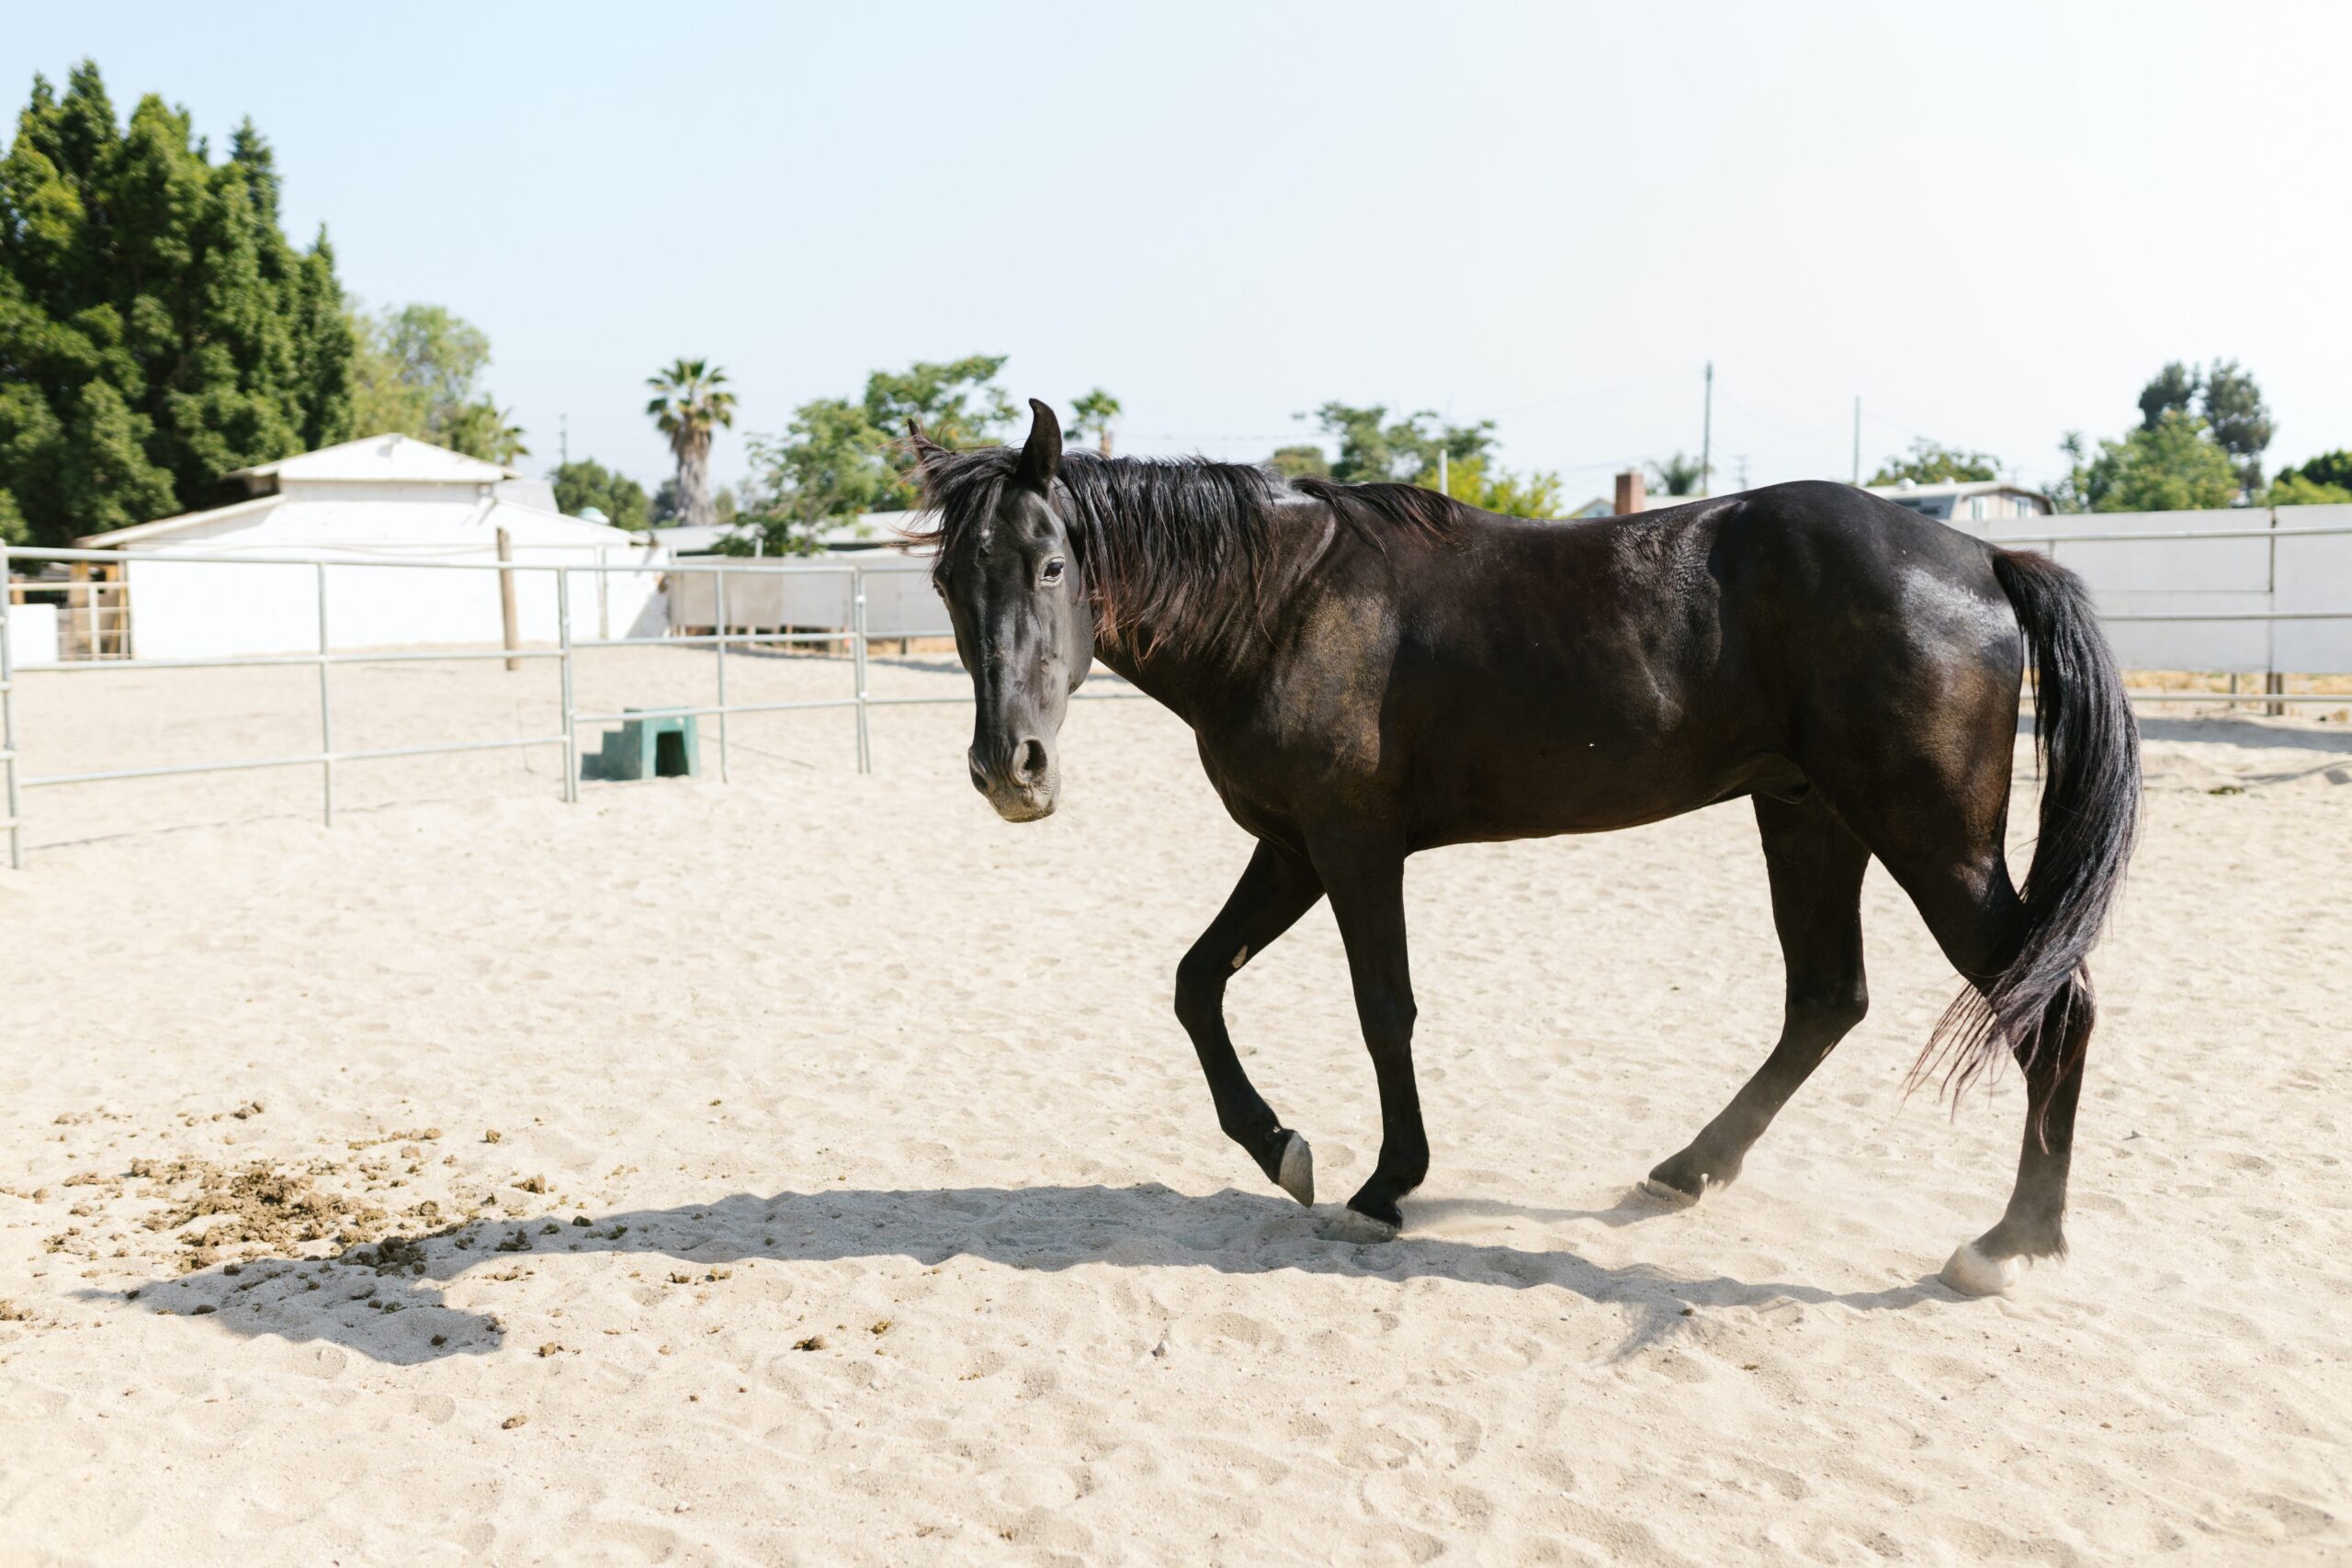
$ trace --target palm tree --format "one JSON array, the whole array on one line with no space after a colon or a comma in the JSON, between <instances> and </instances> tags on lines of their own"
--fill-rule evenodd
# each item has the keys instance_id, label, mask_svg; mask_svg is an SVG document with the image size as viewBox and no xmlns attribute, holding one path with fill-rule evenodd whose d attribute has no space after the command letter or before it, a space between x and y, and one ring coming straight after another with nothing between
<instances>
[{"instance_id":1,"label":"palm tree","mask_svg":"<svg viewBox=\"0 0 2352 1568\"><path fill-rule=\"evenodd\" d=\"M686 525L710 525L718 520L708 480L708 455L715 429L732 425L736 399L731 390L724 389L727 375L706 360L681 358L648 381L657 393L646 409L668 441L676 459L679 519Z\"/></svg>"},{"instance_id":2,"label":"palm tree","mask_svg":"<svg viewBox=\"0 0 2352 1568\"><path fill-rule=\"evenodd\" d=\"M1661 491L1668 496L1687 496L1696 494L1703 479L1701 463L1679 451L1671 458L1662 461L1654 461L1647 465Z\"/></svg>"},{"instance_id":3,"label":"palm tree","mask_svg":"<svg viewBox=\"0 0 2352 1568\"><path fill-rule=\"evenodd\" d=\"M1070 433L1082 438L1091 432L1098 437L1100 454L1106 458L1113 455L1113 426L1122 411L1120 400L1100 387L1073 400Z\"/></svg>"}]
</instances>

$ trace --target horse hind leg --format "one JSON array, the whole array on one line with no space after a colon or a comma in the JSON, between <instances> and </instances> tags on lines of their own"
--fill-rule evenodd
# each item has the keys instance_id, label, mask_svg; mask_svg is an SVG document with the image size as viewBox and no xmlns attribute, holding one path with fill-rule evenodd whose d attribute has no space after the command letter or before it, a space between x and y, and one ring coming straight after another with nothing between
<instances>
[{"instance_id":1,"label":"horse hind leg","mask_svg":"<svg viewBox=\"0 0 2352 1568\"><path fill-rule=\"evenodd\" d=\"M1870 852L1816 794L1792 804L1758 796L1755 807L1767 859L1775 925L1784 952L1786 986L1783 1030L1770 1057L1688 1146L1656 1168L1642 1186L1669 1202L1687 1204L1737 1178L1747 1152L1781 1108L1867 1010L1859 895Z\"/></svg>"},{"instance_id":2,"label":"horse hind leg","mask_svg":"<svg viewBox=\"0 0 2352 1568\"><path fill-rule=\"evenodd\" d=\"M2016 1182L2002 1220L1984 1235L1957 1247L1939 1275L1943 1284L1967 1296L2003 1294L2018 1280L2021 1261L2064 1255L2064 1224L2074 1123L2095 1011L2086 977L2079 976L2051 1000L2031 1035L2005 1043L2022 1068L2027 1089L2027 1113ZM1910 895L1949 960L1979 993L2013 961L2022 910L1996 838L1988 833L1975 851L1954 855L1920 858L1900 852L1888 859L1890 869Z\"/></svg>"},{"instance_id":3,"label":"horse hind leg","mask_svg":"<svg viewBox=\"0 0 2352 1568\"><path fill-rule=\"evenodd\" d=\"M2086 976L2049 1003L2036 1037L2013 1047L2027 1083L2028 1099L2025 1131L2015 1185L2002 1220L1984 1235L1958 1247L1939 1275L1943 1283L1964 1295L2003 1294L2016 1280L2019 1259L2063 1258L2066 1250L2064 1230L2074 1124L2096 1010Z\"/></svg>"}]
</instances>

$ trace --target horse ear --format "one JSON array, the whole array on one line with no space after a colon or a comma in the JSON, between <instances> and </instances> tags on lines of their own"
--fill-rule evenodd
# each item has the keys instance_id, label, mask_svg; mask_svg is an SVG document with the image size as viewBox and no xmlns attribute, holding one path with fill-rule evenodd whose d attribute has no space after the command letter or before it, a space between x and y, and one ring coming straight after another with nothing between
<instances>
[{"instance_id":1,"label":"horse ear","mask_svg":"<svg viewBox=\"0 0 2352 1568\"><path fill-rule=\"evenodd\" d=\"M910 445L914 454L918 468L927 468L934 457L944 453L944 449L930 438L921 426L919 419L910 415L906 422Z\"/></svg>"},{"instance_id":2,"label":"horse ear","mask_svg":"<svg viewBox=\"0 0 2352 1568\"><path fill-rule=\"evenodd\" d=\"M1046 493L1058 471L1062 452L1062 436L1058 421L1053 410L1042 400L1032 399L1028 400L1033 412L1033 425L1023 447L1020 464L1020 479L1023 484L1042 494Z\"/></svg>"}]
</instances>

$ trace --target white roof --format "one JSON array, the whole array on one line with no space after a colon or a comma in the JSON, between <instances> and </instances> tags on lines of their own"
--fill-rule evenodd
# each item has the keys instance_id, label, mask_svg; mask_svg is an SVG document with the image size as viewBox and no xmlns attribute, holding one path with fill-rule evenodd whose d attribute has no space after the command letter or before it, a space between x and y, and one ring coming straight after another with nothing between
<instances>
[{"instance_id":1,"label":"white roof","mask_svg":"<svg viewBox=\"0 0 2352 1568\"><path fill-rule=\"evenodd\" d=\"M552 490L543 481L525 480L515 471L400 434L385 434L345 443L271 463L232 471L227 478L277 478L281 489L225 506L178 514L74 540L80 547L116 548L252 514L257 517L289 499L284 483L449 484L451 501L472 504L485 485L502 500L536 511L555 512Z\"/></svg>"},{"instance_id":2,"label":"white roof","mask_svg":"<svg viewBox=\"0 0 2352 1568\"><path fill-rule=\"evenodd\" d=\"M226 506L180 514L74 539L75 548L114 548L145 540L154 536L176 533L194 526L265 513L286 500L282 495L267 494Z\"/></svg>"},{"instance_id":3,"label":"white roof","mask_svg":"<svg viewBox=\"0 0 2352 1568\"><path fill-rule=\"evenodd\" d=\"M1907 481L1896 484L1862 487L1870 493L1883 497L1964 497L1999 493L2009 493L2048 498L2031 486L2011 481L1995 479L1973 481L1949 481L1928 484L1919 484Z\"/></svg>"},{"instance_id":4,"label":"white roof","mask_svg":"<svg viewBox=\"0 0 2352 1568\"><path fill-rule=\"evenodd\" d=\"M831 525L819 537L828 548L896 545L916 513L909 511L862 513L849 522ZM674 525L653 528L650 533L676 557L716 553L721 542L746 525L739 521L705 525Z\"/></svg>"},{"instance_id":5,"label":"white roof","mask_svg":"<svg viewBox=\"0 0 2352 1568\"><path fill-rule=\"evenodd\" d=\"M491 483L521 477L517 471L404 435L390 433L340 444L270 463L233 470L227 478L275 478L284 481Z\"/></svg>"},{"instance_id":6,"label":"white roof","mask_svg":"<svg viewBox=\"0 0 2352 1568\"><path fill-rule=\"evenodd\" d=\"M278 493L78 540L85 547L168 554L177 551L326 551L372 556L412 555L425 558L487 549L502 528L510 532L515 544L644 550L658 549L647 536L498 497L453 493L446 500L422 500L394 492L384 499L311 499L299 492Z\"/></svg>"},{"instance_id":7,"label":"white roof","mask_svg":"<svg viewBox=\"0 0 2352 1568\"><path fill-rule=\"evenodd\" d=\"M1553 520L1571 521L1607 518L1616 515L1613 498L1597 496L1581 506L1562 513ZM1708 498L1693 495L1675 495L1645 491L1643 511L1658 510L1685 504Z\"/></svg>"}]
</instances>

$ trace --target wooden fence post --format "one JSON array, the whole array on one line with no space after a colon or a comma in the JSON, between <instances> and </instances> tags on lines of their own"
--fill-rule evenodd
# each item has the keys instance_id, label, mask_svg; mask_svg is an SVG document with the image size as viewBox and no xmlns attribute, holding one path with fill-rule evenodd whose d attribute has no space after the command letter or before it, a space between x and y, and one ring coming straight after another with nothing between
<instances>
[{"instance_id":1,"label":"wooden fence post","mask_svg":"<svg viewBox=\"0 0 2352 1568\"><path fill-rule=\"evenodd\" d=\"M512 569L508 568L500 571L500 591L503 647L511 654L519 647L516 593ZM501 527L496 532L497 558L503 563L511 563L513 556L511 536L507 529ZM510 657L504 663L509 671L519 671L523 661Z\"/></svg>"}]
</instances>

